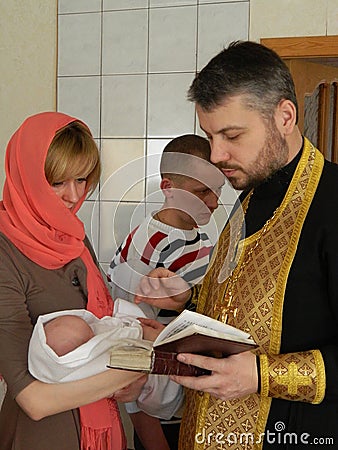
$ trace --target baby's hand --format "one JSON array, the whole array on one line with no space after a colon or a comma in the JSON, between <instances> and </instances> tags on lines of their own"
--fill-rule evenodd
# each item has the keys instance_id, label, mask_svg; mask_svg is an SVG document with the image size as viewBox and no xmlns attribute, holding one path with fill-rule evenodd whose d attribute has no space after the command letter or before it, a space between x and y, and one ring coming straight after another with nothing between
<instances>
[{"instance_id":1,"label":"baby's hand","mask_svg":"<svg viewBox=\"0 0 338 450\"><path fill-rule=\"evenodd\" d=\"M163 329L165 326L156 320L144 318L137 318L140 322L143 329L143 339L154 341Z\"/></svg>"}]
</instances>

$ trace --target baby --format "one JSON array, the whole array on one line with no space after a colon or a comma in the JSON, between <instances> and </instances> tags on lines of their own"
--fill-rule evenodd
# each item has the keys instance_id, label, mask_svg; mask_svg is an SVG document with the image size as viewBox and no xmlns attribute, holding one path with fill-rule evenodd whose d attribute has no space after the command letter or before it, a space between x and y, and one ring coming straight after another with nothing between
<instances>
[{"instance_id":1,"label":"baby","mask_svg":"<svg viewBox=\"0 0 338 450\"><path fill-rule=\"evenodd\" d=\"M46 342L49 347L53 349L58 356L63 356L89 341L95 335L92 329L85 320L80 317L73 315L63 315L55 318L44 324L44 330L46 338ZM143 327L143 339L148 340L155 340L157 333L153 328L145 326L147 327Z\"/></svg>"},{"instance_id":2,"label":"baby","mask_svg":"<svg viewBox=\"0 0 338 450\"><path fill-rule=\"evenodd\" d=\"M46 338L46 342L49 347L51 347L58 356L62 356L74 350L87 342L94 337L94 333L92 329L85 320L77 316L71 315L63 315L51 320L44 325L44 329Z\"/></svg>"},{"instance_id":3,"label":"baby","mask_svg":"<svg viewBox=\"0 0 338 450\"><path fill-rule=\"evenodd\" d=\"M75 310L61 311L39 316L33 331L29 346L28 359L29 371L35 378L48 383L57 383L78 380L108 370L109 356L112 345L117 339L143 339L152 340L156 337L153 329L145 327L143 329L137 317L144 318L144 313L137 305L118 298L114 303L114 317L106 316L100 319L93 314L86 310ZM158 399L158 386L163 384L160 375L149 375L146 385L137 401L138 407L152 416L170 418L183 404L183 387L166 378L167 387L165 395Z\"/></svg>"},{"instance_id":4,"label":"baby","mask_svg":"<svg viewBox=\"0 0 338 450\"><path fill-rule=\"evenodd\" d=\"M39 316L33 331L29 346L28 359L30 373L39 380L49 383L72 381L90 376L106 370L109 359L109 352L112 345L117 339L152 339L146 332L143 337L143 329L137 317L144 317L142 310L136 305L120 299L114 303L114 317L106 316L100 319L87 310L76 310L60 311Z\"/></svg>"}]
</instances>

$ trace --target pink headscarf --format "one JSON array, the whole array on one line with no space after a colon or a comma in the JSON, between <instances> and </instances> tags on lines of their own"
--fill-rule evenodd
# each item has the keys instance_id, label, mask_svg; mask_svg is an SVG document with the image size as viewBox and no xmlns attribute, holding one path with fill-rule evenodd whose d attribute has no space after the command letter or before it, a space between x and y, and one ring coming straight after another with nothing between
<instances>
[{"instance_id":1,"label":"pink headscarf","mask_svg":"<svg viewBox=\"0 0 338 450\"><path fill-rule=\"evenodd\" d=\"M47 112L34 115L26 119L8 142L5 165L6 177L3 194L3 200L0 204L0 231L27 257L40 266L51 270L60 268L76 258L81 258L87 268L87 282L88 298L87 309L100 318L107 315L112 315L113 302L98 268L84 243L85 233L83 224L75 214L85 200L85 196L79 201L75 212L67 209L48 183L44 169L47 152L56 132L70 123L79 120L59 112ZM104 399L80 408L81 430L81 450L120 450L125 448L125 438L116 402L111 399Z\"/></svg>"}]
</instances>

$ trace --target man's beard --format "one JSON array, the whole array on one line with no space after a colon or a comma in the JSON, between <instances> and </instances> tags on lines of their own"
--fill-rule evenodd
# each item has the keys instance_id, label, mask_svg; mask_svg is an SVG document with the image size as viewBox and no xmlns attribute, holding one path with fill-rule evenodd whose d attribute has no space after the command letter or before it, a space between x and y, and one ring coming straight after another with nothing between
<instances>
[{"instance_id":1,"label":"man's beard","mask_svg":"<svg viewBox=\"0 0 338 450\"><path fill-rule=\"evenodd\" d=\"M259 153L256 159L250 166L245 169L241 167L228 167L227 164L221 163L217 164L217 167L225 169L230 168L237 169L243 176L240 178L235 176L233 177L229 177L229 181L234 188L238 190L245 190L253 188L265 181L287 164L289 151L288 145L285 139L280 134L273 120L271 120L266 126L267 135L264 144Z\"/></svg>"}]
</instances>

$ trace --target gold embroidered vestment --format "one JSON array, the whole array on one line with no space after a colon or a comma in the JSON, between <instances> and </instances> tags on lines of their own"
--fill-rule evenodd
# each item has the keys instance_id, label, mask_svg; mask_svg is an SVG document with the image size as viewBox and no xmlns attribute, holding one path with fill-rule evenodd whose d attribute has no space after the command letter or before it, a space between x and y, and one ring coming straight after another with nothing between
<instances>
[{"instance_id":1,"label":"gold embroidered vestment","mask_svg":"<svg viewBox=\"0 0 338 450\"><path fill-rule=\"evenodd\" d=\"M224 262L228 264L229 256L236 247L231 230L231 226L237 227L242 213L239 209L235 212L221 235L199 294L196 311L221 320L223 307L229 297L229 290L231 286L231 305L223 317L227 316L227 323L248 332L259 345L257 351L260 361L261 392L238 399L223 401L204 393L193 391L187 391L185 411L181 427L179 450L207 449L260 450L263 444L260 435L264 432L272 398L279 398L317 403L323 399L325 388L325 371L321 354L318 350L279 355L281 341L283 301L288 276L293 259L295 255L302 227L319 181L323 165L323 156L305 139L304 150L284 199L264 229L239 242L237 264L233 272L228 274L222 282L218 282L220 273L227 272ZM237 280L231 285L231 280Z\"/></svg>"}]
</instances>

